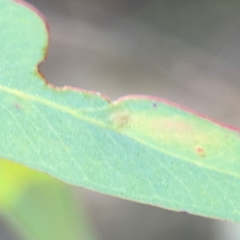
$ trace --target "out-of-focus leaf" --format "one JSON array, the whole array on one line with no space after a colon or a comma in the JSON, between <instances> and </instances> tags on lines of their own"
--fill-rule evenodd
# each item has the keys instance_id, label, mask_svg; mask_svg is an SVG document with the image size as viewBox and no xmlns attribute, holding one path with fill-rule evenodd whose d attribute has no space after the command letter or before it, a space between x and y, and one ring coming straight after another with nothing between
<instances>
[{"instance_id":1,"label":"out-of-focus leaf","mask_svg":"<svg viewBox=\"0 0 240 240\"><path fill-rule=\"evenodd\" d=\"M15 163L0 159L0 180L1 184L0 193L0 210L7 216L9 221L19 232L24 239L33 240L64 240L68 239L75 240L93 240L95 239L90 227L85 223L87 222L84 215L84 211L80 209L81 203L77 203L72 190L66 184L62 183L43 173L40 173Z\"/></svg>"},{"instance_id":2,"label":"out-of-focus leaf","mask_svg":"<svg viewBox=\"0 0 240 240\"><path fill-rule=\"evenodd\" d=\"M0 37L1 41L0 56L0 114L1 119L0 128L0 157L18 162L30 167L47 173L66 182L124 198L180 211L184 211L196 214L240 222L240 143L239 132L209 121L194 114L155 98L135 96L123 98L113 103L99 94L67 88L55 88L43 82L35 66L43 59L43 53L47 45L48 36L45 24L38 15L22 5L14 3L9 0L0 0Z\"/></svg>"}]
</instances>

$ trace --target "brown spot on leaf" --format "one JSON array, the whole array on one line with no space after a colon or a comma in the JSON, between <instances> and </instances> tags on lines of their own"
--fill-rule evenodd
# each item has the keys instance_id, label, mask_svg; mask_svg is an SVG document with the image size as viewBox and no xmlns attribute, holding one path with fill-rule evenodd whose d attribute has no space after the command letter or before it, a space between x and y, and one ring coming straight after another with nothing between
<instances>
[{"instance_id":1,"label":"brown spot on leaf","mask_svg":"<svg viewBox=\"0 0 240 240\"><path fill-rule=\"evenodd\" d=\"M204 157L205 155L205 150L203 148L199 147L197 147L196 150L197 154L201 157Z\"/></svg>"},{"instance_id":2,"label":"brown spot on leaf","mask_svg":"<svg viewBox=\"0 0 240 240\"><path fill-rule=\"evenodd\" d=\"M118 130L122 130L124 128L128 125L129 125L130 119L130 115L127 113L119 113L112 115L112 121L114 125Z\"/></svg>"}]
</instances>

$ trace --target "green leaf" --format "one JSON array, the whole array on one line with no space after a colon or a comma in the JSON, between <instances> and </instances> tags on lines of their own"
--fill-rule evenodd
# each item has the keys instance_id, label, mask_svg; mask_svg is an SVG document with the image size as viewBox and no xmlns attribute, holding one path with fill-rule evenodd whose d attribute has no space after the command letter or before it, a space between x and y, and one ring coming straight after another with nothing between
<instances>
[{"instance_id":1,"label":"green leaf","mask_svg":"<svg viewBox=\"0 0 240 240\"><path fill-rule=\"evenodd\" d=\"M94 237L90 227L87 225L87 221L83 210L80 209L81 204L75 200L73 192L69 187L62 183L45 174L40 173L15 163L1 159L0 160L0 180L1 184L0 193L0 212L5 215L10 224L19 232L19 235L28 240L64 240L68 239L75 240L94 240Z\"/></svg>"},{"instance_id":2,"label":"green leaf","mask_svg":"<svg viewBox=\"0 0 240 240\"><path fill-rule=\"evenodd\" d=\"M7 0L0 0L0 37L1 41L0 56L0 112L1 116L0 131L0 157L21 163L27 166L47 173L66 182L116 196L173 210L182 211L205 216L240 222L240 143L239 132L208 120L157 98L138 96L126 97L113 102L98 94L76 89L64 88L56 88L42 81L36 66L42 59L48 42L48 36L45 24L36 13L23 6Z\"/></svg>"}]
</instances>

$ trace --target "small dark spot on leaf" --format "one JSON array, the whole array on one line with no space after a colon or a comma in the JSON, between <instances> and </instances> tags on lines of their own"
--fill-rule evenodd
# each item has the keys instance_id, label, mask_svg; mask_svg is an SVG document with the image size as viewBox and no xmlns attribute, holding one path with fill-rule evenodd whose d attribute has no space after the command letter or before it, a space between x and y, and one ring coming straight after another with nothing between
<instances>
[{"instance_id":1,"label":"small dark spot on leaf","mask_svg":"<svg viewBox=\"0 0 240 240\"><path fill-rule=\"evenodd\" d=\"M180 213L184 214L188 214L188 212L186 211L180 211Z\"/></svg>"},{"instance_id":2,"label":"small dark spot on leaf","mask_svg":"<svg viewBox=\"0 0 240 240\"><path fill-rule=\"evenodd\" d=\"M196 150L197 154L201 157L204 157L205 155L205 150L203 148L199 147L197 147Z\"/></svg>"},{"instance_id":3,"label":"small dark spot on leaf","mask_svg":"<svg viewBox=\"0 0 240 240\"><path fill-rule=\"evenodd\" d=\"M19 103L15 102L14 105L15 108L17 109L21 109L21 105Z\"/></svg>"},{"instance_id":4,"label":"small dark spot on leaf","mask_svg":"<svg viewBox=\"0 0 240 240\"><path fill-rule=\"evenodd\" d=\"M153 107L157 107L157 103L153 103Z\"/></svg>"}]
</instances>

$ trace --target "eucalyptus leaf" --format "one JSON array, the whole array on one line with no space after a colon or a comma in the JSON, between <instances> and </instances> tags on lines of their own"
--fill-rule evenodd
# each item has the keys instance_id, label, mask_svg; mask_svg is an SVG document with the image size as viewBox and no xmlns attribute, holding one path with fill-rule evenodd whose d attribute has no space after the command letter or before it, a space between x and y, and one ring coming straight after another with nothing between
<instances>
[{"instance_id":1,"label":"eucalyptus leaf","mask_svg":"<svg viewBox=\"0 0 240 240\"><path fill-rule=\"evenodd\" d=\"M240 222L240 144L239 131L222 125L206 119L180 107L155 97L139 96L129 96L113 101L97 93L67 87L59 88L50 85L44 82L36 66L43 60L48 43L48 32L44 21L34 12L24 5L7 0L0 0L0 37L1 41L0 56L0 112L1 116L0 131L0 156L5 159L11 160L22 164L34 169L45 172L68 183L127 199L178 211L182 211L204 216Z\"/></svg>"}]
</instances>

